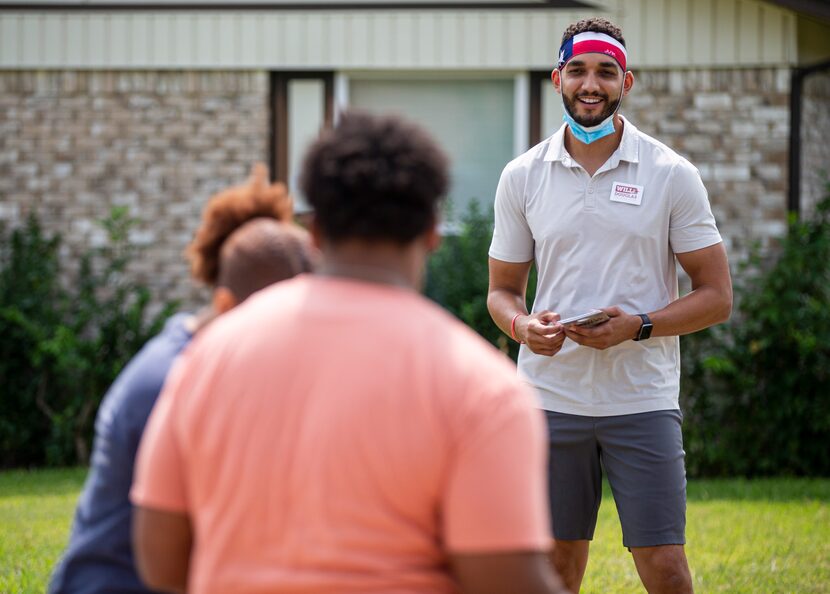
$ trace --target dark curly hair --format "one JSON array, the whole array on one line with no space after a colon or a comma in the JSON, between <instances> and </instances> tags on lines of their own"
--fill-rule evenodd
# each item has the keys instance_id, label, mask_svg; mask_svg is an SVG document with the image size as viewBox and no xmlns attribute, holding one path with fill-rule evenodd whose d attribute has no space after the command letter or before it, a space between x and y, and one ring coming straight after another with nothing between
<instances>
[{"instance_id":1,"label":"dark curly hair","mask_svg":"<svg viewBox=\"0 0 830 594\"><path fill-rule=\"evenodd\" d=\"M302 190L315 212L315 221L325 238L334 243L349 239L362 239L372 241L390 241L404 245L426 232L437 219L439 208L448 187L448 161L443 151L422 129L395 116L375 116L359 111L350 111L343 114L337 127L323 133L318 141L311 146L304 160L300 181Z\"/></svg>"},{"instance_id":2,"label":"dark curly hair","mask_svg":"<svg viewBox=\"0 0 830 594\"><path fill-rule=\"evenodd\" d=\"M586 32L591 32L604 33L617 40L625 47L626 45L621 29L610 21L601 17L593 17L580 20L570 25L565 30L561 42L563 44L569 39L575 35Z\"/></svg>"},{"instance_id":3,"label":"dark curly hair","mask_svg":"<svg viewBox=\"0 0 830 594\"><path fill-rule=\"evenodd\" d=\"M268 170L263 164L256 164L253 169L251 177L246 184L225 190L213 196L203 210L202 221L193 240L186 250L186 255L191 265L191 273L194 278L210 286L215 286L219 273L220 249L230 234L246 222L259 217L265 217L284 222L292 221L293 203L283 183L270 184L268 180Z\"/></svg>"}]
</instances>

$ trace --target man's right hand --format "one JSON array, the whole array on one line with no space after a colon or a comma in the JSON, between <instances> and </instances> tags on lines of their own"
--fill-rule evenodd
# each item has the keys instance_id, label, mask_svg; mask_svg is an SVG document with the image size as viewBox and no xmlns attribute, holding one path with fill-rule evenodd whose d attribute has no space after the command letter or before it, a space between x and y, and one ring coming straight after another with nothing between
<instances>
[{"instance_id":1,"label":"man's right hand","mask_svg":"<svg viewBox=\"0 0 830 594\"><path fill-rule=\"evenodd\" d=\"M546 356L552 356L559 352L566 337L562 326L558 323L560 315L549 310L532 314L519 316L515 321L515 329L516 337L525 344L533 353Z\"/></svg>"},{"instance_id":2,"label":"man's right hand","mask_svg":"<svg viewBox=\"0 0 830 594\"><path fill-rule=\"evenodd\" d=\"M506 262L490 257L489 262L490 281L488 290L487 307L491 315L503 332L517 340L525 343L533 353L545 356L552 356L559 352L565 339L564 329L558 322L560 318L558 314L548 311L544 311L532 314L522 314L514 318L516 311L525 311L526 303L526 289L532 261L521 263Z\"/></svg>"}]
</instances>

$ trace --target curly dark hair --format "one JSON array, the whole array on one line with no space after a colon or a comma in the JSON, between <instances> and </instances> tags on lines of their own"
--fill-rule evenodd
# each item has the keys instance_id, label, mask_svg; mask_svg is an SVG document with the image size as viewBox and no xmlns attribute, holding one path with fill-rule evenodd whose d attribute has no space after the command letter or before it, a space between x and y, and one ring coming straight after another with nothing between
<instances>
[{"instance_id":1,"label":"curly dark hair","mask_svg":"<svg viewBox=\"0 0 830 594\"><path fill-rule=\"evenodd\" d=\"M202 221L193 240L186 250L186 255L191 265L191 273L194 278L210 286L215 286L219 273L220 251L224 242L233 231L248 221L262 216L284 222L291 222L293 214L293 203L283 183L270 184L268 180L268 170L263 164L256 164L253 169L251 177L246 184L225 190L213 196L203 210Z\"/></svg>"},{"instance_id":2,"label":"curly dark hair","mask_svg":"<svg viewBox=\"0 0 830 594\"><path fill-rule=\"evenodd\" d=\"M562 45L569 39L575 35L586 32L591 32L604 33L617 40L625 47L626 45L621 29L616 25L607 19L600 17L593 17L580 20L568 26L565 30L561 42Z\"/></svg>"},{"instance_id":3,"label":"curly dark hair","mask_svg":"<svg viewBox=\"0 0 830 594\"><path fill-rule=\"evenodd\" d=\"M300 180L302 190L315 212L315 220L325 238L334 243L349 239L362 239L372 241L390 241L404 245L426 232L435 221L448 185L448 161L443 151L422 129L395 116L375 116L359 111L350 111L343 114L337 127L327 131L311 146L304 160Z\"/></svg>"}]
</instances>

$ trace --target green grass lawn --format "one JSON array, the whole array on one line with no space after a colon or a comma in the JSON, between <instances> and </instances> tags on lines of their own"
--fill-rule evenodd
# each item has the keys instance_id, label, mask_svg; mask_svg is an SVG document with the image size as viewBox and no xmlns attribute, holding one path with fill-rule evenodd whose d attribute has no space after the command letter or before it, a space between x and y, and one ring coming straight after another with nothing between
<instances>
[{"instance_id":1,"label":"green grass lawn","mask_svg":"<svg viewBox=\"0 0 830 594\"><path fill-rule=\"evenodd\" d=\"M697 592L760 593L824 593L830 591L830 480L777 479L753 481L691 481L689 487L687 549ZM7 594L43 592L53 565L65 544L74 507L85 476L83 468L32 472L13 471L0 473L0 592ZM582 592L610 594L642 591L630 555L621 543L621 534L610 492L606 489Z\"/></svg>"},{"instance_id":2,"label":"green grass lawn","mask_svg":"<svg viewBox=\"0 0 830 594\"><path fill-rule=\"evenodd\" d=\"M44 593L52 567L66 543L73 512L87 469L62 469L36 472L12 471L0 473L0 592L7 594L30 593Z\"/></svg>"},{"instance_id":3,"label":"green grass lawn","mask_svg":"<svg viewBox=\"0 0 830 594\"><path fill-rule=\"evenodd\" d=\"M699 593L720 592L735 594L786 593L830 593L830 480L790 479L749 481L735 480L709 481L690 481L688 491L687 528L687 553L694 580L695 591ZM622 535L610 491L606 486L583 588L586 593L626 593L642 591L630 554L622 545Z\"/></svg>"}]
</instances>

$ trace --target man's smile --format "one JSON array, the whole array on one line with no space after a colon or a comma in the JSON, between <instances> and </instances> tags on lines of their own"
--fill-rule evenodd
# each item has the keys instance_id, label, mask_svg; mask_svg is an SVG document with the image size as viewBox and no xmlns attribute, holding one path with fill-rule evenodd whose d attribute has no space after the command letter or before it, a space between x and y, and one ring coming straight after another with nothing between
<instances>
[{"instance_id":1,"label":"man's smile","mask_svg":"<svg viewBox=\"0 0 830 594\"><path fill-rule=\"evenodd\" d=\"M604 100L603 98L596 96L581 96L583 97L578 97L578 101L583 104L592 106L597 105L603 102Z\"/></svg>"}]
</instances>

